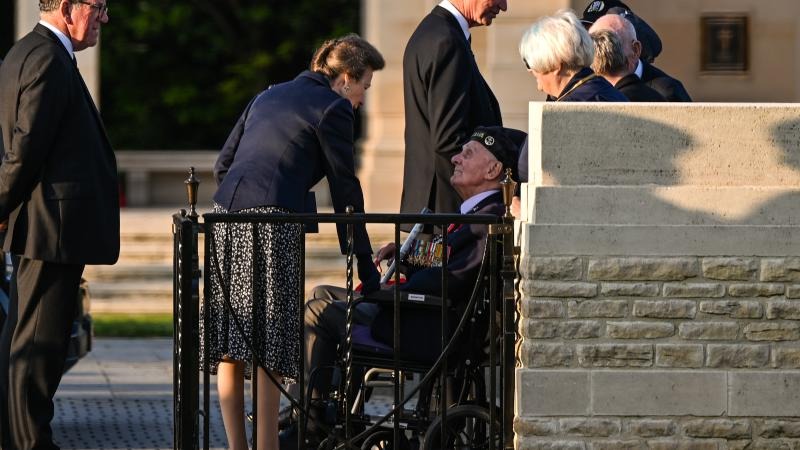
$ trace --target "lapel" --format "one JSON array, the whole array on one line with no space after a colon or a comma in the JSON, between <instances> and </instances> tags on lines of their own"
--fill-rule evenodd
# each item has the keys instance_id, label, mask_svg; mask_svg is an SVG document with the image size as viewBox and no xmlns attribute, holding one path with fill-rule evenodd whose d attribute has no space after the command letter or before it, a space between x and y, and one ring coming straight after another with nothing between
<instances>
[{"instance_id":1,"label":"lapel","mask_svg":"<svg viewBox=\"0 0 800 450\"><path fill-rule=\"evenodd\" d=\"M62 49L63 53L70 65L74 70L77 77L80 82L85 101L87 102L97 125L103 137L107 149L109 149L113 158L113 151L108 136L99 112L83 79L78 69L76 61L72 59L73 57L64 46L56 35L50 29L38 23L34 28L34 32L38 33L58 46L58 48Z\"/></svg>"}]
</instances>

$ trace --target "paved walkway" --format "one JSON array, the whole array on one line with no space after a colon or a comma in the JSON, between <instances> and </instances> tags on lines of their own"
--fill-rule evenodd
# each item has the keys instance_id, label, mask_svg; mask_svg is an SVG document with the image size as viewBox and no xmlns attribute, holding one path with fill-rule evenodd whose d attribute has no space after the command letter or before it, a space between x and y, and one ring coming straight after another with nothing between
<instances>
[{"instance_id":1,"label":"paved walkway","mask_svg":"<svg viewBox=\"0 0 800 450\"><path fill-rule=\"evenodd\" d=\"M172 429L172 340L166 339L95 339L93 350L65 375L56 396L56 409L53 427L55 441L64 449L169 449L173 447ZM226 443L217 405L215 401L211 409L211 447L224 448Z\"/></svg>"},{"instance_id":2,"label":"paved walkway","mask_svg":"<svg viewBox=\"0 0 800 450\"><path fill-rule=\"evenodd\" d=\"M92 351L64 375L55 400L55 417L52 423L55 441L64 449L172 449L173 442L172 339L95 339ZM210 417L210 447L217 449L226 449L226 440L215 392L213 387ZM369 414L385 414L390 408L391 398L376 394L366 409ZM216 386L213 377L211 384Z\"/></svg>"}]
</instances>

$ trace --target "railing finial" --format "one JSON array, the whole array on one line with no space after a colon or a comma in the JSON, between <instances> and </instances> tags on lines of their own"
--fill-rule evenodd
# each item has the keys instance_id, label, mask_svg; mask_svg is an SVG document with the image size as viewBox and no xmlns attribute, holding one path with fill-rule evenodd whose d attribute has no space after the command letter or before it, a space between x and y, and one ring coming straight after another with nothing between
<instances>
[{"instance_id":1,"label":"railing finial","mask_svg":"<svg viewBox=\"0 0 800 450\"><path fill-rule=\"evenodd\" d=\"M195 169L192 165L189 170L189 176L184 182L186 186L189 206L190 206L189 217L194 219L198 217L196 210L198 192L200 181L195 175Z\"/></svg>"},{"instance_id":2,"label":"railing finial","mask_svg":"<svg viewBox=\"0 0 800 450\"><path fill-rule=\"evenodd\" d=\"M517 183L512 179L512 169L508 167L505 171L505 177L500 182L503 194L503 199L506 210L505 215L506 218L513 218L511 211L511 207Z\"/></svg>"}]
</instances>

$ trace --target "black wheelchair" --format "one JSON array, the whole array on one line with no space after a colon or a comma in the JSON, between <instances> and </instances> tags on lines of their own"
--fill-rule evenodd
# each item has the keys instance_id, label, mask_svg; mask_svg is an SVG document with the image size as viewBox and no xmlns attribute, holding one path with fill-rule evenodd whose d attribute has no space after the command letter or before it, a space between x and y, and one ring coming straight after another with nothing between
<instances>
[{"instance_id":1,"label":"black wheelchair","mask_svg":"<svg viewBox=\"0 0 800 450\"><path fill-rule=\"evenodd\" d=\"M497 271L489 273L491 246L487 245L476 283L469 298L443 302L441 297L390 290L355 298L353 303L368 302L380 304L383 315L382 339L376 339L375 326L348 325L348 338L334 367L317 367L310 372L304 410L314 408L325 413L314 418L328 434L318 446L306 447L321 450L346 449L392 449L405 450L502 449L501 412L498 405L495 370L498 360L491 354L499 351L499 302L501 285ZM394 389L394 403L389 413L382 416L369 415L366 407L373 391L378 388ZM328 371L332 381L329 392L313 399L312 388L323 371ZM411 388L409 379L415 374L421 380ZM399 342L396 347L385 342ZM394 331L399 324L399 333Z\"/></svg>"}]
</instances>

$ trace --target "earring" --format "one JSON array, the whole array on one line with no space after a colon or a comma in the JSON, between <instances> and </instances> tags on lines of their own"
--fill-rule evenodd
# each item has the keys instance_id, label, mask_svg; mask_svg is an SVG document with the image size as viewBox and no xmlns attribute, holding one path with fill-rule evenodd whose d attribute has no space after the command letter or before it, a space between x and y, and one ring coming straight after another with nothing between
<instances>
[{"instance_id":1,"label":"earring","mask_svg":"<svg viewBox=\"0 0 800 450\"><path fill-rule=\"evenodd\" d=\"M343 89L345 93L349 93L350 87L349 85L345 85L343 88Z\"/></svg>"}]
</instances>

